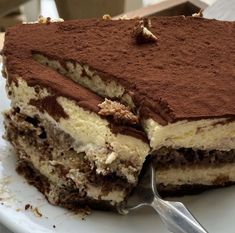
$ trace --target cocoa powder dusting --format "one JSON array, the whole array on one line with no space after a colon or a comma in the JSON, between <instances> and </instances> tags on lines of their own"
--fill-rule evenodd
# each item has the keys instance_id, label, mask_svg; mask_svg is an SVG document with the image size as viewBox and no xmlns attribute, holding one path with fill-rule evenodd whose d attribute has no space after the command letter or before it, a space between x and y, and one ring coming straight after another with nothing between
<instances>
[{"instance_id":1,"label":"cocoa powder dusting","mask_svg":"<svg viewBox=\"0 0 235 233\"><path fill-rule=\"evenodd\" d=\"M7 57L6 64L7 72L10 77L22 77L31 85L39 84L57 92L60 96L64 96L76 101L78 105L92 111L99 112L98 106L103 100L92 93L85 90L70 80L38 64L32 60L32 50L48 57L62 62L71 61L87 65L99 75L105 81L114 81L124 87L127 92L133 92L133 101L139 112L141 118L152 118L161 124L185 119L189 120L226 117L235 118L235 71L234 67L235 53L234 47L235 29L235 23L191 17L176 16L178 17L152 17L150 31L159 38L159 43L145 43L140 46L134 42L130 35L135 25L139 23L140 19L120 20L103 20L94 19L69 21L58 24L51 23L45 27L39 24L25 25L18 25L8 29L3 51L3 56ZM149 23L143 23L147 29Z\"/></svg>"},{"instance_id":2,"label":"cocoa powder dusting","mask_svg":"<svg viewBox=\"0 0 235 233\"><path fill-rule=\"evenodd\" d=\"M37 99L39 100L32 99L30 100L30 104L35 106L42 112L46 111L49 115L53 117L56 121L59 121L60 118L68 118L68 116L65 112L61 105L57 102L56 96L48 96L42 99Z\"/></svg>"}]
</instances>

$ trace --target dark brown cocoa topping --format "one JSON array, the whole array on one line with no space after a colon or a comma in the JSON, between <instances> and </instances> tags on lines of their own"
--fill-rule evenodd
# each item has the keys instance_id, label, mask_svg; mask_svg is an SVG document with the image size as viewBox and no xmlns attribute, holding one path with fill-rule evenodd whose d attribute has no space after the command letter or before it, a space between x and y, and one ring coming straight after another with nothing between
<instances>
[{"instance_id":1,"label":"dark brown cocoa topping","mask_svg":"<svg viewBox=\"0 0 235 233\"><path fill-rule=\"evenodd\" d=\"M234 63L235 57L235 23L189 17L160 17L151 19L151 32L160 38L159 43L138 45L134 43L130 35L135 25L140 20L78 20L61 23L26 25L20 25L10 28L6 35L4 54L7 58L7 69L9 74L22 75L28 72L29 63L21 64L24 59L31 59L31 51L37 51L54 59L77 62L81 64L86 64L105 80L113 80L119 83L128 91L133 92L133 100L142 118L152 117L161 124L165 124L185 119L190 120L206 118L226 117L235 118L235 67ZM34 82L42 83L44 79L33 76ZM33 74L40 72L39 65L34 65ZM51 70L47 75L47 85L51 86L50 75ZM78 93L74 92L69 97L76 100ZM70 86L75 85L71 81Z\"/></svg>"},{"instance_id":2,"label":"dark brown cocoa topping","mask_svg":"<svg viewBox=\"0 0 235 233\"><path fill-rule=\"evenodd\" d=\"M65 112L61 105L58 102L56 98L56 96L48 96L42 99L34 100L36 99L31 99L29 103L32 105L36 106L41 112L43 112L45 111L57 121L59 121L60 118L68 118L68 116Z\"/></svg>"}]
</instances>

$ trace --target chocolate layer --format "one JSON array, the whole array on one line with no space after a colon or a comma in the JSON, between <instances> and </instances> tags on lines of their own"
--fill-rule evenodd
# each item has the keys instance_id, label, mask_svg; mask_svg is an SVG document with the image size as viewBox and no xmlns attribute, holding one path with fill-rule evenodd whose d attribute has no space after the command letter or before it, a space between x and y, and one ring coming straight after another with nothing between
<instances>
[{"instance_id":1,"label":"chocolate layer","mask_svg":"<svg viewBox=\"0 0 235 233\"><path fill-rule=\"evenodd\" d=\"M204 165L205 167L212 164L216 166L216 165L223 166L223 164L228 163L234 163L235 161L235 150L226 151L212 150L209 151L205 150L195 150L191 148L182 148L178 149L166 148L164 147L154 152L153 158L154 164L155 164L157 168L162 169L164 168L189 166L197 164L198 165Z\"/></svg>"},{"instance_id":2,"label":"chocolate layer","mask_svg":"<svg viewBox=\"0 0 235 233\"><path fill-rule=\"evenodd\" d=\"M234 120L235 112L235 83L234 79L235 73L234 65L235 55L234 45L235 29L235 23L187 17L159 17L151 20L153 34L159 38L158 43L137 45L131 36L134 26L138 20L123 20L119 21L105 20L80 20L44 25L39 24L29 25L19 25L9 29L6 35L6 41L3 54L8 58L6 66L9 73L22 76L29 76L29 64L22 61L31 59L32 53L40 53L62 62L68 61L86 64L97 72L104 80L115 80L123 86L127 92L133 93L133 99L142 117L152 117L162 124L173 122L184 119L194 119L224 117L230 117ZM36 74L40 71L39 65L34 64L31 73ZM77 93L70 92L70 98L77 99ZM51 70L46 76L48 80L48 85L52 86L51 77L48 77ZM44 78L35 78L40 85Z\"/></svg>"}]
</instances>

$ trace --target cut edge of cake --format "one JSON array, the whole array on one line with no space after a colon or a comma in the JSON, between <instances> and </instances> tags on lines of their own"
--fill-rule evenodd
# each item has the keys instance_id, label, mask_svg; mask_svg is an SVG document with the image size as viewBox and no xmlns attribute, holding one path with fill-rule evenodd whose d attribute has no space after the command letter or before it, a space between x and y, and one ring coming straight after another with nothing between
<instances>
[{"instance_id":1,"label":"cut edge of cake","mask_svg":"<svg viewBox=\"0 0 235 233\"><path fill-rule=\"evenodd\" d=\"M34 170L34 174L41 174L42 180L51 185L46 189L43 188L44 193L52 204L59 204L63 195L62 191L64 186L64 192L75 192L77 196L76 200L78 206L79 197L82 203L95 203L99 201L107 207L109 205L115 207L125 200L131 190L136 184L144 161L149 151L149 146L144 136L136 130L129 127L110 125L110 121L101 115L79 106L79 102L67 98L63 96L59 96L50 88L43 86L28 84L26 80L20 77L14 77L10 83L9 75L7 69L5 69L7 81L7 91L11 102L12 110L5 113L5 123L6 133L5 138L10 141L16 150L19 161L19 165L24 167L28 170ZM61 82L65 79L62 76L51 70L51 75L54 73ZM89 93L89 91L81 87L75 86L79 89ZM74 85L72 81L66 80L69 84ZM68 198L68 202L73 201Z\"/></svg>"}]
</instances>

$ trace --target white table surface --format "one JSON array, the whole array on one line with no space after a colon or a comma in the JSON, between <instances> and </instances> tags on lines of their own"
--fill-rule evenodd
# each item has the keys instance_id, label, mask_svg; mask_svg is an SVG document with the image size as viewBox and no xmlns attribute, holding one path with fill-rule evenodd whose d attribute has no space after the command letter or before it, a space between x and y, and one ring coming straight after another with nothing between
<instances>
[{"instance_id":1,"label":"white table surface","mask_svg":"<svg viewBox=\"0 0 235 233\"><path fill-rule=\"evenodd\" d=\"M6 227L1 224L0 225L0 233L13 233L6 228ZM2 49L3 43L4 33L0 33L0 51ZM0 57L0 63L1 61L1 55Z\"/></svg>"},{"instance_id":2,"label":"white table surface","mask_svg":"<svg viewBox=\"0 0 235 233\"><path fill-rule=\"evenodd\" d=\"M13 233L10 231L4 226L0 224L0 233Z\"/></svg>"},{"instance_id":3,"label":"white table surface","mask_svg":"<svg viewBox=\"0 0 235 233\"><path fill-rule=\"evenodd\" d=\"M13 233L6 228L6 227L1 224L0 225L0 233ZM0 50L2 48L3 44L4 33L0 33ZM1 55L0 57L0 63L1 61Z\"/></svg>"}]
</instances>

